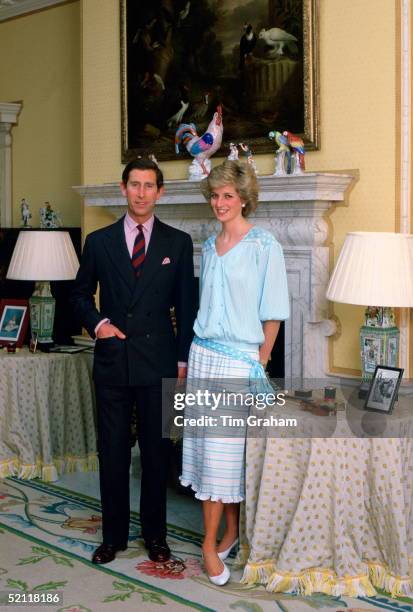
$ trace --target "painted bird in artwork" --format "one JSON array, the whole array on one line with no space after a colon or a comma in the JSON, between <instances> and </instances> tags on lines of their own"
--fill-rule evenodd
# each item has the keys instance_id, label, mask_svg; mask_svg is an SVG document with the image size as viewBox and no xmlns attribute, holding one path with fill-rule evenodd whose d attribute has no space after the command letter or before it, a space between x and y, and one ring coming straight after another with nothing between
<instances>
[{"instance_id":1,"label":"painted bird in artwork","mask_svg":"<svg viewBox=\"0 0 413 612\"><path fill-rule=\"evenodd\" d=\"M218 105L215 113L204 134L200 136L197 133L195 123L185 124L181 124L178 128L175 135L175 150L178 155L184 146L189 154L196 159L202 168L203 171L207 176L208 172L204 164L205 160L211 157L220 147L222 143L223 130L222 113L222 106Z\"/></svg>"},{"instance_id":2,"label":"painted bird in artwork","mask_svg":"<svg viewBox=\"0 0 413 612\"><path fill-rule=\"evenodd\" d=\"M305 154L304 141L298 136L288 131L284 131L283 134L287 139L289 145L293 151L293 153L296 153L298 157L298 163L301 170L305 171L305 157L304 159Z\"/></svg>"}]
</instances>

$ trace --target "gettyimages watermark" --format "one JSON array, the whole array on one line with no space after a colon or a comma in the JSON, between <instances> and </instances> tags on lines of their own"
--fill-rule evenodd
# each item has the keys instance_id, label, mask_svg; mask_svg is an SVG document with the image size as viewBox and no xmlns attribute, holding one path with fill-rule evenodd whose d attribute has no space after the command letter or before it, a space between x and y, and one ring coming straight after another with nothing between
<instances>
[{"instance_id":1,"label":"gettyimages watermark","mask_svg":"<svg viewBox=\"0 0 413 612\"><path fill-rule=\"evenodd\" d=\"M194 392L175 392L173 398L173 406L174 412L184 412L175 415L173 419L175 427L209 427L215 429L221 427L226 428L261 427L297 427L297 419L286 417L278 417L272 414L262 414L261 412L270 407L286 405L285 393L281 391L277 393L271 391L252 393L254 392L240 392L228 391L224 388L220 391L212 391L208 389L198 389ZM235 409L227 412L226 408ZM245 413L247 408L250 413Z\"/></svg>"},{"instance_id":2,"label":"gettyimages watermark","mask_svg":"<svg viewBox=\"0 0 413 612\"><path fill-rule=\"evenodd\" d=\"M173 400L175 410L182 410L186 407L190 407L195 406L209 408L214 411L223 406L241 406L254 407L258 410L263 410L269 406L284 406L286 402L286 392L282 391L276 393L272 391L260 392L241 392L227 391L224 386L222 391L211 391L208 389L198 389L194 392L175 392Z\"/></svg>"},{"instance_id":3,"label":"gettyimages watermark","mask_svg":"<svg viewBox=\"0 0 413 612\"><path fill-rule=\"evenodd\" d=\"M390 415L365 411L365 401L359 397L359 387L355 384L343 386L331 384L331 379L313 379L286 381L282 379L246 379L236 378L210 379L191 379L180 385L176 379L164 379L162 386L163 418L162 423L163 437L179 440L184 437L223 437L228 438L251 437L285 438L378 437L413 437L413 419L408 420L408 414L402 411L409 405L413 410L413 399L404 398L402 407Z\"/></svg>"}]
</instances>

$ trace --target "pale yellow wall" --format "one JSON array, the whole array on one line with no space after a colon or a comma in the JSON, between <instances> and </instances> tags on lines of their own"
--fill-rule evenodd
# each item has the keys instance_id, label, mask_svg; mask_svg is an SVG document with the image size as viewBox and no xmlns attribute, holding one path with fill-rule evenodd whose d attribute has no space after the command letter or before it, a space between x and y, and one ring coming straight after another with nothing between
<instances>
[{"instance_id":1,"label":"pale yellow wall","mask_svg":"<svg viewBox=\"0 0 413 612\"><path fill-rule=\"evenodd\" d=\"M333 171L356 168L360 170L360 179L350 196L348 207L338 207L331 215L336 256L348 230L394 231L396 174L395 132L396 114L396 17L395 0L320 0L320 51L321 151L307 154L307 170ZM119 19L119 0L82 0L83 79L83 182L90 184L119 180L121 171ZM343 334L332 345L333 366L343 368L359 369L358 328L362 320L362 309L336 305L335 312L342 324ZM84 233L113 220L108 214L90 208L84 215ZM185 178L187 162L168 162L161 165L167 178ZM272 155L257 157L258 170L262 173L270 173L273 167Z\"/></svg>"},{"instance_id":2,"label":"pale yellow wall","mask_svg":"<svg viewBox=\"0 0 413 612\"><path fill-rule=\"evenodd\" d=\"M347 232L356 230L365 231L395 231L396 143L395 125L396 121L396 3L392 0L352 0L345 2L338 0L322 0L320 13L321 47L321 151L309 154L308 166L313 170L339 170L356 167L360 172L360 179L349 198L349 207L337 207L331 218L333 222L335 257L339 252ZM334 366L346 368L359 368L358 326L363 322L363 309L345 305L335 304L334 311L341 321L342 335L333 345Z\"/></svg>"},{"instance_id":3,"label":"pale yellow wall","mask_svg":"<svg viewBox=\"0 0 413 612\"><path fill-rule=\"evenodd\" d=\"M80 226L80 206L78 196L71 190L71 186L80 183L80 15L79 2L73 2L0 23L0 102L22 101L23 105L18 124L13 129L13 226L20 226L20 201L24 196L30 204L33 217L31 222L34 227L39 227L39 209L47 199L55 210L60 212L65 226Z\"/></svg>"}]
</instances>

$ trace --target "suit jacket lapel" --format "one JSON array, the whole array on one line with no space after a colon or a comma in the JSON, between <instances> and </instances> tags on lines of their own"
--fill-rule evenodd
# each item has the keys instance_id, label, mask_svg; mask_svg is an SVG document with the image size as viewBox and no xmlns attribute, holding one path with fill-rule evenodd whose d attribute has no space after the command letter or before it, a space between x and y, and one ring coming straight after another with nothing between
<instances>
[{"instance_id":1,"label":"suit jacket lapel","mask_svg":"<svg viewBox=\"0 0 413 612\"><path fill-rule=\"evenodd\" d=\"M117 223L113 224L107 233L104 237L104 244L110 259L131 292L132 293L135 287L136 280L125 238L124 225L124 216Z\"/></svg>"},{"instance_id":2,"label":"suit jacket lapel","mask_svg":"<svg viewBox=\"0 0 413 612\"><path fill-rule=\"evenodd\" d=\"M132 299L132 306L133 306L153 280L154 276L158 273L161 267L163 258L168 251L167 247L169 240L164 231L162 225L155 216L155 219L151 236L147 251L143 268L140 278L136 283Z\"/></svg>"}]
</instances>

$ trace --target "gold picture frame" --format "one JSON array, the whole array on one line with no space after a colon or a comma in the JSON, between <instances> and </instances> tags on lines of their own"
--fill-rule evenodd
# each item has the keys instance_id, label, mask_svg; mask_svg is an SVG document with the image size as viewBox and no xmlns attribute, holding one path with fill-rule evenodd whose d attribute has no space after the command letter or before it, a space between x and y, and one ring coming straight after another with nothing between
<instances>
[{"instance_id":1,"label":"gold picture frame","mask_svg":"<svg viewBox=\"0 0 413 612\"><path fill-rule=\"evenodd\" d=\"M178 159L174 145L174 134L177 126L169 122L175 109L180 110L188 103L189 107L182 116L182 123L196 123L198 134L202 134L212 117L215 100L223 105L224 140L218 155L228 155L229 142L246 142L255 154L274 152L275 145L267 136L270 131L287 129L302 136L307 150L320 149L319 106L319 33L318 0L253 0L249 3L224 0L217 3L210 0L182 1L172 4L162 0L120 0L122 162L126 163L139 155L154 154L158 160ZM254 50L241 61L242 40L239 23L234 24L235 15L239 21L253 14L262 16L250 21L256 41ZM272 30L285 24L297 34L294 42L275 42L271 40ZM279 85L271 90L274 74L285 72L287 66L292 73L287 77L280 77ZM261 96L262 79L269 70L274 72L266 81L265 93ZM196 41L201 39L196 50L190 32Z\"/></svg>"}]
</instances>

